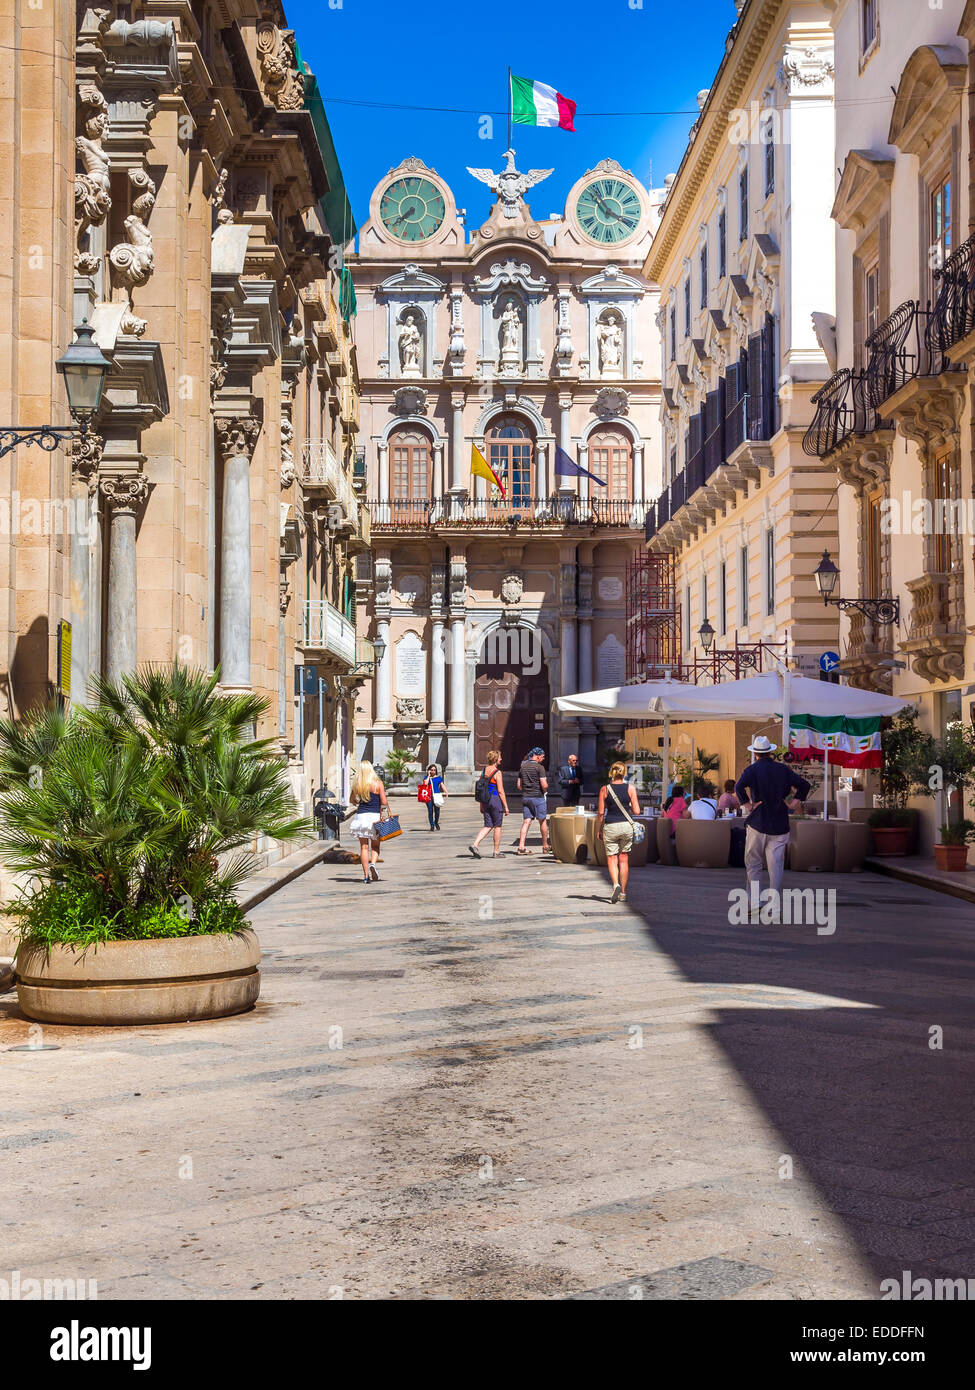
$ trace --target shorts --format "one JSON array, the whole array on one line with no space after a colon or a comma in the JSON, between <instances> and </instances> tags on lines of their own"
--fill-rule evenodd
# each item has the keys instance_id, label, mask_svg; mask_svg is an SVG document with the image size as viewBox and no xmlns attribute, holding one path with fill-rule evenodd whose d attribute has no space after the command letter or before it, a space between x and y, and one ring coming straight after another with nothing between
<instances>
[{"instance_id":1,"label":"shorts","mask_svg":"<svg viewBox=\"0 0 975 1390\"><path fill-rule=\"evenodd\" d=\"M631 852L633 841L633 829L627 821L604 823L603 828L603 840L607 855Z\"/></svg>"},{"instance_id":2,"label":"shorts","mask_svg":"<svg viewBox=\"0 0 975 1390\"><path fill-rule=\"evenodd\" d=\"M499 797L494 796L487 802L482 804L483 821L485 828L500 828L503 823L503 809Z\"/></svg>"},{"instance_id":3,"label":"shorts","mask_svg":"<svg viewBox=\"0 0 975 1390\"><path fill-rule=\"evenodd\" d=\"M523 797L523 816L525 820L536 819L541 822L547 819L547 806L545 797Z\"/></svg>"}]
</instances>

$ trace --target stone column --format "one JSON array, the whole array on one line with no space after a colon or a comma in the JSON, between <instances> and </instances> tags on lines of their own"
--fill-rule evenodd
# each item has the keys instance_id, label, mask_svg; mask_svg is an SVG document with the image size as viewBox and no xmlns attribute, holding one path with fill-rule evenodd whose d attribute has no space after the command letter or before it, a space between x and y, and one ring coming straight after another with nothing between
<instances>
[{"instance_id":1,"label":"stone column","mask_svg":"<svg viewBox=\"0 0 975 1390\"><path fill-rule=\"evenodd\" d=\"M251 689L251 541L250 462L260 429L260 422L252 416L233 416L215 420L217 440L223 459L223 507L221 545L220 638L220 685L226 689L247 690Z\"/></svg>"},{"instance_id":2,"label":"stone column","mask_svg":"<svg viewBox=\"0 0 975 1390\"><path fill-rule=\"evenodd\" d=\"M548 461L547 457L548 445L546 441L538 441L536 446L537 450L536 477L536 494L540 503L544 503L548 497L549 490L548 481Z\"/></svg>"},{"instance_id":3,"label":"stone column","mask_svg":"<svg viewBox=\"0 0 975 1390\"><path fill-rule=\"evenodd\" d=\"M451 395L452 424L451 433L450 492L461 493L466 491L465 477L463 412L465 401L465 392L453 391Z\"/></svg>"},{"instance_id":4,"label":"stone column","mask_svg":"<svg viewBox=\"0 0 975 1390\"><path fill-rule=\"evenodd\" d=\"M444 453L443 445L438 443L433 446L433 499L439 502L446 491L444 484L444 473L443 469Z\"/></svg>"},{"instance_id":5,"label":"stone column","mask_svg":"<svg viewBox=\"0 0 975 1390\"><path fill-rule=\"evenodd\" d=\"M430 723L441 727L445 724L446 668L444 644L445 636L445 625L442 617L434 617L432 624L431 677Z\"/></svg>"},{"instance_id":6,"label":"stone column","mask_svg":"<svg viewBox=\"0 0 975 1390\"><path fill-rule=\"evenodd\" d=\"M97 649L93 642L93 630L97 625L93 594L100 596L100 584L93 588L93 554L97 532L98 513L97 508L98 470L102 452L102 441L98 435L91 433L82 440L74 441L72 449L70 588L70 617L72 628L71 697L75 704L86 705L88 688L92 673L92 655Z\"/></svg>"},{"instance_id":7,"label":"stone column","mask_svg":"<svg viewBox=\"0 0 975 1390\"><path fill-rule=\"evenodd\" d=\"M471 769L470 722L467 706L466 619L467 603L467 577L466 554L463 548L451 548L448 587L450 631L450 689L449 722L447 734L447 761L449 765L449 783L450 788L465 789L469 784Z\"/></svg>"},{"instance_id":8,"label":"stone column","mask_svg":"<svg viewBox=\"0 0 975 1390\"><path fill-rule=\"evenodd\" d=\"M117 682L124 675L135 671L137 664L137 597L136 520L138 512L148 498L150 487L144 475L136 474L129 476L104 476L100 481L101 492L107 506L110 527L106 646L107 658L106 674L108 681Z\"/></svg>"},{"instance_id":9,"label":"stone column","mask_svg":"<svg viewBox=\"0 0 975 1390\"><path fill-rule=\"evenodd\" d=\"M450 725L466 725L465 694L465 631L466 621L463 616L452 615L450 622L451 636Z\"/></svg>"},{"instance_id":10,"label":"stone column","mask_svg":"<svg viewBox=\"0 0 975 1390\"><path fill-rule=\"evenodd\" d=\"M634 445L633 454L633 498L635 502L642 503L644 496L644 444L641 442Z\"/></svg>"},{"instance_id":11,"label":"stone column","mask_svg":"<svg viewBox=\"0 0 975 1390\"><path fill-rule=\"evenodd\" d=\"M578 690L576 664L576 644L577 630L575 617L563 615L561 621L561 694L566 695L576 694Z\"/></svg>"},{"instance_id":12,"label":"stone column","mask_svg":"<svg viewBox=\"0 0 975 1390\"><path fill-rule=\"evenodd\" d=\"M390 619L385 617L377 620L377 635L386 645L383 655L376 672L376 722L382 724L391 724L391 675L392 649L390 643Z\"/></svg>"},{"instance_id":13,"label":"stone column","mask_svg":"<svg viewBox=\"0 0 975 1390\"><path fill-rule=\"evenodd\" d=\"M568 394L559 394L558 401L560 414L559 429L559 445L571 458L571 418L572 396Z\"/></svg>"}]
</instances>

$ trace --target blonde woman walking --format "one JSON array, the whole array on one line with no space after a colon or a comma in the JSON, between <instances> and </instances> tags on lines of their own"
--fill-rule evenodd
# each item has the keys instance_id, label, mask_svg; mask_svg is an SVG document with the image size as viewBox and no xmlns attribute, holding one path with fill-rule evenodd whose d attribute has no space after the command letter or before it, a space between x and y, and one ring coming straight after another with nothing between
<instances>
[{"instance_id":1,"label":"blonde woman walking","mask_svg":"<svg viewBox=\"0 0 975 1390\"><path fill-rule=\"evenodd\" d=\"M611 903L625 900L629 869L629 855L633 842L633 817L641 815L635 788L628 784L626 766L619 762L612 765L609 772L609 783L601 788L598 803L597 835L604 843L609 874L612 885Z\"/></svg>"},{"instance_id":2,"label":"blonde woman walking","mask_svg":"<svg viewBox=\"0 0 975 1390\"><path fill-rule=\"evenodd\" d=\"M350 833L358 838L364 884L379 880L379 876L375 864L379 857L381 843L375 832L383 810L389 809L384 785L370 761L362 760L351 790L351 800L358 808L349 823Z\"/></svg>"},{"instance_id":3,"label":"blonde woman walking","mask_svg":"<svg viewBox=\"0 0 975 1390\"><path fill-rule=\"evenodd\" d=\"M494 858L502 857L501 842L503 819L509 812L500 771L502 756L499 750L489 750L482 774L479 778L475 790L475 795L481 807L483 819L483 827L468 848L473 857L481 858L479 847L488 834L493 833Z\"/></svg>"}]
</instances>

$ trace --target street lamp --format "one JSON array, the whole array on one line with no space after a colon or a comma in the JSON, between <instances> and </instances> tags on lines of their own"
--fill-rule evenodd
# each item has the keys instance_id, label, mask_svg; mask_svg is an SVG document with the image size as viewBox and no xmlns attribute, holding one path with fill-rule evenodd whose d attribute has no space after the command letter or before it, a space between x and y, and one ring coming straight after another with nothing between
<instances>
[{"instance_id":1,"label":"street lamp","mask_svg":"<svg viewBox=\"0 0 975 1390\"><path fill-rule=\"evenodd\" d=\"M372 642L373 647L375 667L377 670L381 663L387 648L387 644L382 637L378 636Z\"/></svg>"},{"instance_id":2,"label":"street lamp","mask_svg":"<svg viewBox=\"0 0 975 1390\"><path fill-rule=\"evenodd\" d=\"M106 377L113 364L102 352L94 341L94 330L85 320L76 330L76 339L54 365L63 378L71 416L78 422L78 426L0 427L0 458L19 444L27 446L35 444L49 452L71 439L80 432L82 439L87 434L92 420L99 406Z\"/></svg>"},{"instance_id":3,"label":"street lamp","mask_svg":"<svg viewBox=\"0 0 975 1390\"><path fill-rule=\"evenodd\" d=\"M706 616L698 632L698 636L703 647L706 656L709 653L713 645L715 637L715 631Z\"/></svg>"},{"instance_id":4,"label":"street lamp","mask_svg":"<svg viewBox=\"0 0 975 1390\"><path fill-rule=\"evenodd\" d=\"M842 611L846 609L856 609L879 625L899 624L900 616L899 598L879 598L869 597L852 599L832 598L839 576L839 570L832 560L828 550L824 550L822 558L814 573L818 590L824 599L824 605L834 604Z\"/></svg>"}]
</instances>

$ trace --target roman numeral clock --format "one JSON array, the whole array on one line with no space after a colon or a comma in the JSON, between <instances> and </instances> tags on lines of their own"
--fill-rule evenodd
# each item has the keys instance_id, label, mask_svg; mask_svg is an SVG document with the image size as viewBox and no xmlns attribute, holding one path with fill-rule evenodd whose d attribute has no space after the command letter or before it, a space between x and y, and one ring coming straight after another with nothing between
<instances>
[{"instance_id":1,"label":"roman numeral clock","mask_svg":"<svg viewBox=\"0 0 975 1390\"><path fill-rule=\"evenodd\" d=\"M645 225L647 209L646 196L638 183L614 161L606 160L577 184L569 200L570 215L578 232L588 244L608 249L626 244L638 236Z\"/></svg>"},{"instance_id":2,"label":"roman numeral clock","mask_svg":"<svg viewBox=\"0 0 975 1390\"><path fill-rule=\"evenodd\" d=\"M379 215L387 231L397 239L407 243L414 243L426 240L439 230L447 213L444 192L429 178L416 176L397 178L384 189L379 206Z\"/></svg>"}]
</instances>

